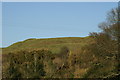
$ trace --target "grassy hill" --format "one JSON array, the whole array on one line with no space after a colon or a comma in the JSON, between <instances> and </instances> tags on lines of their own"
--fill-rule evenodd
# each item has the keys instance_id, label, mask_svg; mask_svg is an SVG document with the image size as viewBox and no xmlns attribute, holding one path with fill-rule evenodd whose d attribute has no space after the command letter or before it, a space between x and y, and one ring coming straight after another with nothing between
<instances>
[{"instance_id":1,"label":"grassy hill","mask_svg":"<svg viewBox=\"0 0 120 80\"><path fill-rule=\"evenodd\" d=\"M91 36L90 38L89 36L87 37L67 37L57 38L39 39L28 39L24 41L19 42L12 44L12 45L2 49L3 53L3 61L2 59L3 65L2 64L3 70L3 77L10 77L10 75L9 74L11 69L15 70L15 72L12 72L13 76L14 77L18 76L26 78L26 76L28 76L32 78L34 77L53 78L59 78L57 77L64 78L101 78L114 74L115 64L115 59L113 58L107 58L105 59L101 57L96 57L88 48L87 50L87 46L95 42L94 41ZM43 73L47 75L40 75L36 72L34 72L34 69L39 69L34 66L35 62L35 60L37 58L38 60L38 64L36 65L42 65L45 67L41 67ZM27 65L29 66L29 69L24 66ZM27 68L29 71L28 73L24 73L27 72ZM35 59L35 57L34 55L38 55L37 56ZM23 75L15 75L18 74L18 73ZM12 64L11 66L8 64ZM12 52L12 54L9 53ZM35 75L32 74L34 73ZM27 56L27 60L26 58Z\"/></svg>"},{"instance_id":2,"label":"grassy hill","mask_svg":"<svg viewBox=\"0 0 120 80\"><path fill-rule=\"evenodd\" d=\"M54 53L55 53L59 52L60 48L64 46L68 47L70 50L75 51L76 51L76 48L78 52L82 46L87 45L93 40L89 37L64 37L62 38L50 38L46 39L48 38L44 39L27 39L27 40L15 43L10 46L7 47L3 49L3 53L7 53L8 52L21 50L32 49L41 49L39 48L44 49L48 49L52 51Z\"/></svg>"}]
</instances>

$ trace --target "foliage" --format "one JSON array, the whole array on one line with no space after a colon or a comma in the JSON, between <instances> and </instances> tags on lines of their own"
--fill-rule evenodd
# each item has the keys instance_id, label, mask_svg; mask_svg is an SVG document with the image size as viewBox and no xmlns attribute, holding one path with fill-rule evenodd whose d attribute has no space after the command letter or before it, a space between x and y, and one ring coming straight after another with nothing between
<instances>
[{"instance_id":1,"label":"foliage","mask_svg":"<svg viewBox=\"0 0 120 80\"><path fill-rule=\"evenodd\" d=\"M112 74L116 74L120 64L119 61L118 49L120 45L119 41L120 32L119 34L120 27L116 21L118 21L117 15L118 9L112 9L109 13L108 12L107 21L100 24L99 23L99 27L102 31L98 33L94 32L90 33L89 37L82 38L76 37L61 38L41 39L30 39L20 42L14 44L6 48L2 49L3 51L3 75L2 73L3 78L102 78L108 76Z\"/></svg>"},{"instance_id":2,"label":"foliage","mask_svg":"<svg viewBox=\"0 0 120 80\"><path fill-rule=\"evenodd\" d=\"M120 32L120 26L118 22L118 9L116 8L117 9L112 9L109 13L107 17L107 21L100 24L99 27L102 31L98 33L94 32L89 34L91 35L90 36L94 38L95 41L96 42L91 45L89 45L89 48L99 60L98 59L99 63L101 60L99 59L103 59L105 60L109 58L110 58L111 61L113 58L115 58L113 59L117 61L113 64L116 65L116 72L118 72L119 67L118 69L117 67L119 64L119 58L120 60L119 53L119 47L120 41L119 41L120 39L119 38L120 34L119 30ZM106 62L104 61L105 62L100 62L102 63Z\"/></svg>"}]
</instances>

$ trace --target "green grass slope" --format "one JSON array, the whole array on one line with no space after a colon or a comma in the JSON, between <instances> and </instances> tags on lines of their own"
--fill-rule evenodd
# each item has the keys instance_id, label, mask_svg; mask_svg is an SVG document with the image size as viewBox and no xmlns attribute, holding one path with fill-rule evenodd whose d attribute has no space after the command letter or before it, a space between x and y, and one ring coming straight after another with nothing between
<instances>
[{"instance_id":1,"label":"green grass slope","mask_svg":"<svg viewBox=\"0 0 120 80\"><path fill-rule=\"evenodd\" d=\"M15 43L8 47L4 48L3 49L3 53L8 53L9 52L21 50L32 49L39 49L37 48L41 49L39 48L44 49L48 49L52 51L54 53L55 53L59 52L60 48L64 46L68 47L70 50L75 51L79 51L82 46L89 44L92 40L90 37L64 37L60 38L54 38L40 39L27 39L27 40Z\"/></svg>"}]
</instances>

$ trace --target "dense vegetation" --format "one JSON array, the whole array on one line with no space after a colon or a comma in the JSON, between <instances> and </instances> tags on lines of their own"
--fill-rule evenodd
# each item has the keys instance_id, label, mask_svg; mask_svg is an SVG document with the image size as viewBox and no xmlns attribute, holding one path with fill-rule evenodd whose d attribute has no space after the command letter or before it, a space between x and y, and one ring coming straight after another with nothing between
<instances>
[{"instance_id":1,"label":"dense vegetation","mask_svg":"<svg viewBox=\"0 0 120 80\"><path fill-rule=\"evenodd\" d=\"M120 66L119 59L120 33L120 28L118 20L118 9L116 8L117 9L112 9L109 13L107 17L108 19L107 21L100 24L99 26L101 30L101 32L97 33L96 32L90 33L89 37L82 38L76 37L62 38L42 39L30 39L20 42L14 44L8 47L3 49L3 70L2 74L3 78L109 78L114 77L119 75Z\"/></svg>"},{"instance_id":2,"label":"dense vegetation","mask_svg":"<svg viewBox=\"0 0 120 80\"><path fill-rule=\"evenodd\" d=\"M15 66L16 66L18 72L16 72L21 74L20 77L25 78L26 78L25 75L27 76L27 70L23 65L27 64L28 62L29 69L27 69L31 71L29 71L29 77L27 78L33 78L33 72L35 68L35 66L31 68L31 66L35 65L35 61L37 61L36 63L40 62L38 63L43 65L43 72L45 72L45 75L43 76L38 76L41 77L56 78L60 77L64 77L73 78L75 75L75 77L79 77L83 75L83 73L85 73L87 65L83 65L85 64L83 60L85 59L85 55L83 53L83 49L82 47L87 45L88 44L92 43L90 37L85 37L87 38L65 38L51 39L51 41L49 42L50 38L48 41L48 43L51 43L52 41L54 42L56 40L55 44L52 44L52 46L55 46L55 47L52 47L53 52L49 49L51 48L45 48L43 47L34 49L34 47L33 45L33 49L29 49L29 47L27 47L24 49L20 49L12 51L11 51L7 53L3 54L3 77L9 77L11 73L9 73L10 67ZM89 61L89 58L87 61L87 56L86 58L86 62ZM83 72L81 72L77 73L78 70ZM25 74L21 71L26 71ZM82 45L78 47L81 43ZM63 43L59 42L62 41L63 41ZM27 40L28 42L29 44L29 40ZM36 75L39 75L39 73L37 72L38 74ZM86 39L90 38L89 39L89 40ZM41 40L38 41L41 42ZM43 46L45 45L46 46L44 43ZM56 45L57 45L57 47L56 49ZM35 54L36 56L36 58L35 58ZM77 70L74 69L78 68L77 69ZM57 49L58 49L58 51L56 50ZM80 58L82 59L77 59ZM36 59L37 59L38 60L34 60ZM81 65L81 70L80 68ZM35 38L34 40L36 40ZM58 45L59 43L59 47ZM4 51L2 52L4 53ZM16 74L15 72L14 74ZM46 39L45 40L46 42ZM24 45L24 42L23 43ZM7 51L7 48L6 49ZM25 50L26 49L28 50ZM13 65L10 65L11 64Z\"/></svg>"}]
</instances>

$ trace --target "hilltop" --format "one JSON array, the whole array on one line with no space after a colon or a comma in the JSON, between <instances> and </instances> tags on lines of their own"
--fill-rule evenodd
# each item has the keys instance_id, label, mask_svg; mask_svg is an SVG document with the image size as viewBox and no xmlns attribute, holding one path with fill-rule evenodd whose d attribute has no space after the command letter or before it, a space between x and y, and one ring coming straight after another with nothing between
<instances>
[{"instance_id":1,"label":"hilltop","mask_svg":"<svg viewBox=\"0 0 120 80\"><path fill-rule=\"evenodd\" d=\"M79 50L81 47L86 45L92 42L92 37L91 39L88 35L88 37L67 37L53 38L38 39L36 39L32 38L34 39L29 39L15 43L5 48L3 48L3 53L11 52L12 51L16 51L30 49L48 49L52 51L54 53L59 52L60 48L64 46L68 47L70 50L75 51L77 50L75 49Z\"/></svg>"}]
</instances>

